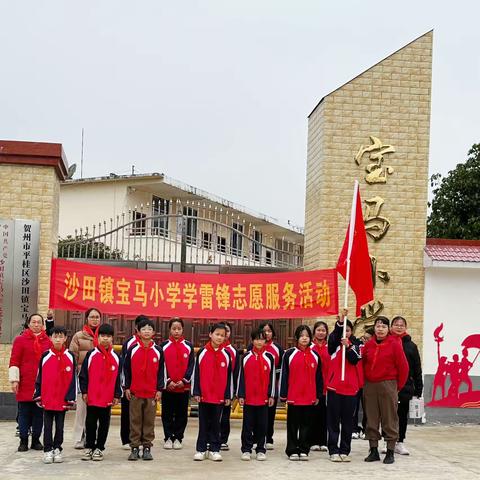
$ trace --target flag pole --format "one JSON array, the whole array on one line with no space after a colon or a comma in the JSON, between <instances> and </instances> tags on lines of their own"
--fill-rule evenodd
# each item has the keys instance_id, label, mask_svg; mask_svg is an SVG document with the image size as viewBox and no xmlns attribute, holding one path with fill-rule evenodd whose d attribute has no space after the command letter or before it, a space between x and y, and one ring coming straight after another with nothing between
<instances>
[{"instance_id":1,"label":"flag pole","mask_svg":"<svg viewBox=\"0 0 480 480\"><path fill-rule=\"evenodd\" d=\"M349 228L349 236L347 256L346 263L347 265L345 283L344 307L345 311L348 307L348 297L350 273L350 260L352 249L354 237L355 224L356 220L356 212L358 193L359 184L357 180L355 180L350 221ZM345 377L346 346L342 346L342 363L341 380L344 381ZM345 339L346 337L346 324L347 316L345 315L343 319L343 333L342 338Z\"/></svg>"}]
</instances>

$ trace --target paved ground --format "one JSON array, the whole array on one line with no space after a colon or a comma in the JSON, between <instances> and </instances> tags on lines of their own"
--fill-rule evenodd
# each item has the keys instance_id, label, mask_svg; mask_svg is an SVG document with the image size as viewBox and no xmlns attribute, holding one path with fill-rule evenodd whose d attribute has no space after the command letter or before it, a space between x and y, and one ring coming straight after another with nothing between
<instances>
[{"instance_id":1,"label":"paved ground","mask_svg":"<svg viewBox=\"0 0 480 480\"><path fill-rule=\"evenodd\" d=\"M367 464L362 461L368 450L367 441L353 440L352 463L334 464L327 460L327 453L313 451L309 462L289 462L284 454L285 438L285 424L279 422L276 431L276 449L268 454L267 462L241 462L239 455L241 421L232 421L231 450L224 453L223 463L203 462L193 462L192 458L197 430L197 419L190 419L184 450L178 451L164 451L159 445L151 450L156 460L152 462L126 462L128 452L121 449L119 440L119 418L114 416L104 462L85 462L80 459L82 451L74 450L71 446L70 438L73 415L69 414L67 420L65 450L65 463L49 465L42 464L42 452L31 451L24 453L16 452L18 439L14 438L14 422L0 422L0 480L27 478L42 479L60 478L89 480L128 479L170 478L221 480L257 478L263 480L287 478L335 478L376 479L403 479L411 476L418 480L430 479L457 480L469 480L480 479L480 425L430 426L408 427L408 446L412 453L409 457L396 456L395 465L384 465L378 462ZM157 420L157 437L161 436L161 421Z\"/></svg>"}]
</instances>

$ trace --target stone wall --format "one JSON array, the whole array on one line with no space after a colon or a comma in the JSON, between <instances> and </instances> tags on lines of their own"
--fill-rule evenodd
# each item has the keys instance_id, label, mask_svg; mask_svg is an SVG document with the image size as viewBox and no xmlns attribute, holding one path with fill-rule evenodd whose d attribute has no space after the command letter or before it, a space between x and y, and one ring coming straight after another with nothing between
<instances>
[{"instance_id":1,"label":"stone wall","mask_svg":"<svg viewBox=\"0 0 480 480\"><path fill-rule=\"evenodd\" d=\"M350 214L354 180L359 179L365 219L366 215L366 200L379 196L385 201L377 216L386 217L391 223L384 237L377 241L369 238L370 254L376 256L378 269L388 272L390 280L387 284L376 278L375 300L383 302L385 307L382 313L390 317L400 313L407 319L409 330L421 348L424 293L423 251L425 244L427 199L432 50L433 32L428 32L383 60L322 99L309 117L308 132L306 203L305 269L330 268L335 265L344 240ZM384 151L382 168L387 182L369 184L366 180L366 166L376 162L370 155ZM386 153L385 148L364 153L358 164L354 159L360 147L373 145L370 136L377 137L383 144L394 147L395 152ZM339 295L340 305L343 305L344 284L341 280ZM353 292L348 303L353 316L355 302ZM382 219L370 221L370 226L375 222L382 224ZM393 172L386 171L386 166L393 167Z\"/></svg>"}]
</instances>

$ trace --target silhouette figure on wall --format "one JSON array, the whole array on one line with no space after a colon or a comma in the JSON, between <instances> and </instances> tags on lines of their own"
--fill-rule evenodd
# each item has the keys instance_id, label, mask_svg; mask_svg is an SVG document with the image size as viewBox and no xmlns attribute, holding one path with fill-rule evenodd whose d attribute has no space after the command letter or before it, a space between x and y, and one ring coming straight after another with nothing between
<instances>
[{"instance_id":1,"label":"silhouette figure on wall","mask_svg":"<svg viewBox=\"0 0 480 480\"><path fill-rule=\"evenodd\" d=\"M463 347L461 361L458 354L453 354L450 362L446 356L442 356L440 350L440 344L444 341L444 337L440 335L443 329L443 322L434 331L434 338L437 345L437 359L438 365L437 370L434 376L433 384L432 397L427 406L432 407L480 408L480 390L474 390L470 372L480 354L480 334L471 335L465 338L461 345ZM478 350L473 360L469 361L470 350ZM461 392L461 386L466 385L467 391ZM449 381L448 391L446 390L447 376ZM437 397L440 390L440 398Z\"/></svg>"}]
</instances>

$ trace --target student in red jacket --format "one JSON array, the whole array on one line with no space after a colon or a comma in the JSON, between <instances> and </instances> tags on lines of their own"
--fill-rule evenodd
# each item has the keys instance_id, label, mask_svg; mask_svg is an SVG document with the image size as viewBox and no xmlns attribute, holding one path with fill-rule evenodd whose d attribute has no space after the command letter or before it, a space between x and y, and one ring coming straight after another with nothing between
<instances>
[{"instance_id":1,"label":"student in red jacket","mask_svg":"<svg viewBox=\"0 0 480 480\"><path fill-rule=\"evenodd\" d=\"M113 349L113 339L114 331L112 326L108 324L103 324L98 327L98 346L88 352L82 364L79 378L80 388L83 400L87 406L87 412L85 428L86 432L85 452L82 460L102 461L110 423L111 407L117 405L121 396L120 377L120 359Z\"/></svg>"},{"instance_id":2,"label":"student in red jacket","mask_svg":"<svg viewBox=\"0 0 480 480\"><path fill-rule=\"evenodd\" d=\"M310 451L328 451L327 442L327 417L326 390L328 371L330 360L330 355L328 351L328 325L323 321L318 321L314 324L313 331L313 344L312 348L320 355L322 367L322 373L324 389L323 394L318 403L314 408L314 418L313 423L314 427L311 429L312 435L310 442L311 446Z\"/></svg>"},{"instance_id":3,"label":"student in red jacket","mask_svg":"<svg viewBox=\"0 0 480 480\"><path fill-rule=\"evenodd\" d=\"M256 460L261 461L266 460L266 450L265 446L268 420L268 406L273 405L276 395L276 386L275 361L273 355L265 350L266 339L263 330L258 330L251 333L252 344L253 348L246 353L243 358L239 359L239 374L237 390L237 395L240 404L243 408L243 420L241 438L242 460L250 461L253 445L256 444Z\"/></svg>"},{"instance_id":4,"label":"student in red jacket","mask_svg":"<svg viewBox=\"0 0 480 480\"><path fill-rule=\"evenodd\" d=\"M40 439L43 423L43 412L33 399L36 378L40 359L43 353L51 347L51 342L44 330L44 320L41 315L36 313L29 316L28 326L23 333L15 338L12 348L9 365L9 379L13 393L15 393L18 404L18 418L20 441L18 452L28 451L28 439L29 429L32 428L32 437L31 448L35 450L44 450Z\"/></svg>"},{"instance_id":5,"label":"student in red jacket","mask_svg":"<svg viewBox=\"0 0 480 480\"><path fill-rule=\"evenodd\" d=\"M34 399L44 410L44 453L43 462L47 464L63 462L62 449L64 433L64 423L66 410L70 409L75 402L76 394L75 360L73 354L64 348L67 337L67 333L64 327L53 327L50 332L53 346L43 354L39 362L38 371L35 387ZM53 425L55 421L55 435L53 438Z\"/></svg>"},{"instance_id":6,"label":"student in red jacket","mask_svg":"<svg viewBox=\"0 0 480 480\"><path fill-rule=\"evenodd\" d=\"M346 319L346 338L343 338L343 321L337 321L334 330L330 335L328 343L328 349L331 356L327 384L327 407L328 441L330 460L334 462L350 462L351 443L353 430L353 417L357 399L357 394L363 385L363 371L361 362L360 343L352 334L353 326L350 321ZM344 380L342 380L342 351L345 346L345 365Z\"/></svg>"},{"instance_id":7,"label":"student in red jacket","mask_svg":"<svg viewBox=\"0 0 480 480\"><path fill-rule=\"evenodd\" d=\"M127 352L124 369L125 379L125 394L130 403L130 438L131 452L127 460L134 461L139 460L139 446L143 444L143 460L153 460L151 452L152 443L155 437L154 430L157 402L161 400L161 392L164 388L164 368L162 351L153 341L155 331L153 322L149 319L144 319L137 325L140 341Z\"/></svg>"},{"instance_id":8,"label":"student in red jacket","mask_svg":"<svg viewBox=\"0 0 480 480\"><path fill-rule=\"evenodd\" d=\"M223 347L226 334L226 329L224 323L217 323L210 326L209 342L202 348L197 353L192 381L192 393L198 403L199 427L194 460L201 461L208 458L214 461L223 461L220 452L220 423L223 406L230 404L233 395L232 372L232 363L230 355ZM209 445L209 450L207 453L207 445Z\"/></svg>"},{"instance_id":9,"label":"student in red jacket","mask_svg":"<svg viewBox=\"0 0 480 480\"><path fill-rule=\"evenodd\" d=\"M273 324L271 321L260 323L259 329L263 330L266 336L266 350L274 356L276 373L277 387L278 391L278 383L280 375L281 365L284 353L284 350L280 344L275 341L276 336ZM278 398L275 398L274 404L268 407L268 422L267 427L266 450L274 450L274 441L273 437Z\"/></svg>"},{"instance_id":10,"label":"student in red jacket","mask_svg":"<svg viewBox=\"0 0 480 480\"><path fill-rule=\"evenodd\" d=\"M299 325L295 332L295 338L297 342L297 346L286 351L283 357L280 379L280 398L287 402L287 440L286 453L290 460L308 460L308 455L310 448L310 443L313 414L313 407L317 405L323 393L323 384L320 354L311 349L312 334L309 325Z\"/></svg>"},{"instance_id":11,"label":"student in red jacket","mask_svg":"<svg viewBox=\"0 0 480 480\"><path fill-rule=\"evenodd\" d=\"M232 329L231 324L227 322L223 322L226 328L226 338L223 346L230 354L232 365L233 385L237 385L238 373L238 360L239 353L235 347L231 343L231 335ZM220 432L221 450L225 451L229 451L228 441L230 430L231 402L229 405L224 405L221 418Z\"/></svg>"},{"instance_id":12,"label":"student in red jacket","mask_svg":"<svg viewBox=\"0 0 480 480\"><path fill-rule=\"evenodd\" d=\"M369 441L370 450L365 462L379 461L378 442L381 438L379 427L381 422L387 444L387 451L383 463L390 464L394 462L394 450L399 434L399 423L397 411L398 401L398 393L405 385L409 372L409 367L400 341L396 338L389 334L389 319L383 316L378 316L375 321L374 328L375 336L364 345L362 352L365 380L364 391L364 399L367 418L366 437Z\"/></svg>"},{"instance_id":13,"label":"student in red jacket","mask_svg":"<svg viewBox=\"0 0 480 480\"><path fill-rule=\"evenodd\" d=\"M179 318L172 318L169 323L170 338L159 346L163 351L165 369L165 389L162 394L162 420L164 432L164 449L181 449L188 418L189 391L195 356L193 345L183 337L184 325L183 320Z\"/></svg>"},{"instance_id":14,"label":"student in red jacket","mask_svg":"<svg viewBox=\"0 0 480 480\"><path fill-rule=\"evenodd\" d=\"M129 406L130 404L124 393L122 393L121 402L121 411L120 434L123 450L130 450L130 427ZM148 319L145 315L140 315L135 318L134 325L134 334L127 339L122 345L121 356L121 363L122 367L121 376L122 391L124 391L124 374L123 370L124 360L129 349L136 345L139 341L138 324L142 319Z\"/></svg>"}]
</instances>

